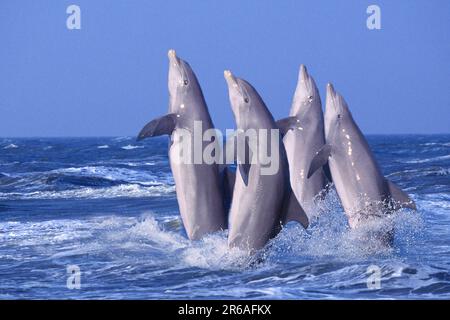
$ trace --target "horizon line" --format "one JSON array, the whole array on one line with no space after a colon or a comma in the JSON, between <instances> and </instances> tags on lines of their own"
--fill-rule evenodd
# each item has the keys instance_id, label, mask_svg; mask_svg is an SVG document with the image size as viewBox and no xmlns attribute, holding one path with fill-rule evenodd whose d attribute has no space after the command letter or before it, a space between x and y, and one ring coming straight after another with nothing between
<instances>
[{"instance_id":1,"label":"horizon line","mask_svg":"<svg viewBox=\"0 0 450 320\"><path fill-rule=\"evenodd\" d=\"M62 136L64 135L59 136L55 135L41 135L43 136L35 135L29 136L0 136L0 139L13 139L28 138L26 139L34 138L38 139L43 138L121 138L119 137L128 138L137 137L137 135L79 135L70 135ZM434 133L366 133L362 133L366 136L394 136L421 135L425 136L438 135L450 135L450 132L438 132ZM163 138L164 136L154 137L152 138Z\"/></svg>"}]
</instances>

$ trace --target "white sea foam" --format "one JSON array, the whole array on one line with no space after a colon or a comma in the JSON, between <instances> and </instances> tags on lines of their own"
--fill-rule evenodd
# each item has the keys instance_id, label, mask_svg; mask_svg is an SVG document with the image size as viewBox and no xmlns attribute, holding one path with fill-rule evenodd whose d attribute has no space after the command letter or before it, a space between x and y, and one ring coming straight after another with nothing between
<instances>
[{"instance_id":1,"label":"white sea foam","mask_svg":"<svg viewBox=\"0 0 450 320\"><path fill-rule=\"evenodd\" d=\"M166 183L170 184L174 182L170 174L165 177L159 177L150 173L151 172L123 168L100 166L86 166L82 167L73 167L57 169L48 172L52 174L74 174L86 177L95 177L102 178L114 181L126 181L128 182L151 186L156 185L160 185Z\"/></svg>"},{"instance_id":2,"label":"white sea foam","mask_svg":"<svg viewBox=\"0 0 450 320\"><path fill-rule=\"evenodd\" d=\"M128 136L121 136L123 137L119 137L113 138L113 141L121 142L124 141L129 140L132 138Z\"/></svg>"},{"instance_id":3,"label":"white sea foam","mask_svg":"<svg viewBox=\"0 0 450 320\"><path fill-rule=\"evenodd\" d=\"M8 193L4 193L0 192L0 199L78 199L96 199L119 198L157 197L169 194L175 192L175 187L171 185L143 186L138 184L126 184L104 188L96 188L86 187L61 191L39 191L19 193L18 192Z\"/></svg>"},{"instance_id":4,"label":"white sea foam","mask_svg":"<svg viewBox=\"0 0 450 320\"><path fill-rule=\"evenodd\" d=\"M426 143L420 145L427 146L448 146L446 147L450 146L450 142L441 143L435 142L430 142Z\"/></svg>"},{"instance_id":5,"label":"white sea foam","mask_svg":"<svg viewBox=\"0 0 450 320\"><path fill-rule=\"evenodd\" d=\"M108 149L109 147L109 145L101 145L96 148L100 149Z\"/></svg>"},{"instance_id":6,"label":"white sea foam","mask_svg":"<svg viewBox=\"0 0 450 320\"><path fill-rule=\"evenodd\" d=\"M405 163L412 164L422 163L433 162L437 161L446 160L450 159L450 155L445 155L443 156L439 156L431 158L419 159L415 159L407 161L403 162Z\"/></svg>"},{"instance_id":7,"label":"white sea foam","mask_svg":"<svg viewBox=\"0 0 450 320\"><path fill-rule=\"evenodd\" d=\"M122 147L121 147L122 149L127 150L131 150L140 148L144 148L144 146L141 146L131 145L130 144Z\"/></svg>"},{"instance_id":8,"label":"white sea foam","mask_svg":"<svg viewBox=\"0 0 450 320\"><path fill-rule=\"evenodd\" d=\"M14 144L12 144L12 143L8 145L3 148L4 149L13 149L18 148L18 145Z\"/></svg>"}]
</instances>

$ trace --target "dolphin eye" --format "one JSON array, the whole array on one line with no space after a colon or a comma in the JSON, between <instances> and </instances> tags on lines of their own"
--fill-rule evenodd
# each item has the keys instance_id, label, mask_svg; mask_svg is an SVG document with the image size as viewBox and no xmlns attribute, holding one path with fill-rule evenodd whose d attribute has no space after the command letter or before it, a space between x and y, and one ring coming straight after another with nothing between
<instances>
[{"instance_id":1,"label":"dolphin eye","mask_svg":"<svg viewBox=\"0 0 450 320\"><path fill-rule=\"evenodd\" d=\"M246 98L244 98L244 102L247 103L249 102L249 100L246 96Z\"/></svg>"},{"instance_id":2,"label":"dolphin eye","mask_svg":"<svg viewBox=\"0 0 450 320\"><path fill-rule=\"evenodd\" d=\"M339 120L341 118L341 114L339 114L337 116Z\"/></svg>"},{"instance_id":3,"label":"dolphin eye","mask_svg":"<svg viewBox=\"0 0 450 320\"><path fill-rule=\"evenodd\" d=\"M186 78L184 81L184 85L188 85L188 80Z\"/></svg>"}]
</instances>

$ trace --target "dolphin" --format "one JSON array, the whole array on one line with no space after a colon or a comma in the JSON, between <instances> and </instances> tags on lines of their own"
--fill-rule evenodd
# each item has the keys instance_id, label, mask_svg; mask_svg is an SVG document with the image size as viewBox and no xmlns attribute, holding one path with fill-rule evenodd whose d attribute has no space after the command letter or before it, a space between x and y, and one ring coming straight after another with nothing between
<instances>
[{"instance_id":1,"label":"dolphin","mask_svg":"<svg viewBox=\"0 0 450 320\"><path fill-rule=\"evenodd\" d=\"M328 163L334 185L348 219L349 226L353 229L366 224L366 222L376 220L393 211L402 208L416 209L414 201L396 185L384 177L374 156L364 136L354 120L346 102L342 96L334 90L333 85L327 84L327 91L325 117L325 135L326 143L317 153L312 160L308 175L308 179L317 170Z\"/></svg>"},{"instance_id":2,"label":"dolphin","mask_svg":"<svg viewBox=\"0 0 450 320\"><path fill-rule=\"evenodd\" d=\"M189 239L194 240L200 239L206 234L227 228L227 216L224 203L223 180L219 171L219 166L216 162L209 164L204 161L197 162L193 161L180 161L180 154L197 156L192 152L203 152L207 146L202 140L196 141L196 135L200 133L200 140L205 131L214 128L202 91L196 76L188 63L179 58L174 50L168 50L169 64L168 87L170 97L168 114L153 120L146 125L138 135L138 141L151 136L170 135L169 158L170 166L175 182L177 199L183 223ZM194 132L195 126L201 124L201 133ZM200 143L200 150L195 150L194 145ZM184 160L193 160L187 156Z\"/></svg>"},{"instance_id":3,"label":"dolphin","mask_svg":"<svg viewBox=\"0 0 450 320\"><path fill-rule=\"evenodd\" d=\"M237 247L251 253L264 247L269 240L277 235L281 229L281 224L292 220L300 222L306 228L308 224L308 218L292 192L289 182L289 169L284 147L276 124L273 117L256 90L245 80L236 77L227 69L224 74L228 87L229 97L237 128L237 134L227 141L226 153L228 157L230 143L236 144L236 140L241 139L244 143L245 152L239 152L239 140L238 142L237 159L238 163L229 217L229 226L228 243L229 247ZM259 153L264 148L262 139L253 140L251 145L244 135L252 130L258 133L267 131L269 135L274 133L275 140L278 144L267 148L272 156L276 155L276 171L264 174L263 168L266 164L257 157L255 150Z\"/></svg>"},{"instance_id":4,"label":"dolphin","mask_svg":"<svg viewBox=\"0 0 450 320\"><path fill-rule=\"evenodd\" d=\"M294 95L289 117L277 121L277 125L284 134L283 140L285 147L289 164L290 178L291 188L310 219L314 214L314 201L317 197L327 186L327 180L325 172L322 168L318 170L307 180L307 174L312 159L315 154L325 143L325 139L322 108L320 96L314 80L308 73L305 65L300 66L297 86Z\"/></svg>"}]
</instances>

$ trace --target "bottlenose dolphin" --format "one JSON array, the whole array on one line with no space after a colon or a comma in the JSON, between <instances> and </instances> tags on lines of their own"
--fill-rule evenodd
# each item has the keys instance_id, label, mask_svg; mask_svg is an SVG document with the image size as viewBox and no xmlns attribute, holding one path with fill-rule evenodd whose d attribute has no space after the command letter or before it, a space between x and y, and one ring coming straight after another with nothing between
<instances>
[{"instance_id":1,"label":"bottlenose dolphin","mask_svg":"<svg viewBox=\"0 0 450 320\"><path fill-rule=\"evenodd\" d=\"M208 164L201 159L200 163L193 161L180 161L180 154L194 154L194 145L200 143L200 152L204 151L206 144L203 140L194 141L199 133L193 132L196 125L201 124L200 140L204 131L214 128L202 91L196 76L188 63L177 57L174 50L168 50L169 64L168 86L170 98L168 114L149 122L141 131L138 136L138 140L161 135L170 135L169 159L176 186L176 191L181 217L189 239L198 239L206 234L227 228L227 217L224 206L222 179L219 172L219 167L217 163ZM193 134L186 138L186 132ZM190 146L189 150L185 150L186 144ZM186 139L191 140L186 143Z\"/></svg>"},{"instance_id":2,"label":"bottlenose dolphin","mask_svg":"<svg viewBox=\"0 0 450 320\"><path fill-rule=\"evenodd\" d=\"M308 73L305 66L301 65L300 67L297 86L294 95L289 117L276 121L281 131L285 134L283 140L285 147L289 164L290 180L292 189L300 203L310 218L314 215L314 201L317 197L327 186L327 180L323 169L321 168L317 171L307 180L307 175L311 161L315 154L325 143L325 138L323 120L323 115L320 96L314 80Z\"/></svg>"},{"instance_id":3,"label":"bottlenose dolphin","mask_svg":"<svg viewBox=\"0 0 450 320\"><path fill-rule=\"evenodd\" d=\"M309 178L315 171L328 163L333 181L342 205L348 218L350 228L355 228L364 225L366 221L381 218L386 214L403 207L416 209L414 202L397 186L383 176L375 158L364 136L355 122L343 97L335 91L332 85L328 83L327 90L325 117L325 131L326 143L313 158L308 174Z\"/></svg>"},{"instance_id":4,"label":"bottlenose dolphin","mask_svg":"<svg viewBox=\"0 0 450 320\"><path fill-rule=\"evenodd\" d=\"M245 139L245 148L244 157L239 158L239 145L237 154L238 168L236 175L232 202L229 217L229 228L228 243L230 247L237 247L250 252L263 248L267 242L278 234L281 228L281 224L290 220L295 220L299 222L306 228L308 224L308 218L295 197L290 187L288 163L279 131L272 115L255 89L247 82L232 75L227 69L224 74L228 87L230 101L238 132L234 140L228 140L226 149L228 154L230 143L235 144L238 139L252 130L258 133L267 131L268 135L274 134L277 143L274 147L269 139L264 142L259 138L250 143ZM259 153L265 146L271 155L277 155L276 170L268 174L263 174L264 163L257 155L255 158L255 148Z\"/></svg>"}]
</instances>

